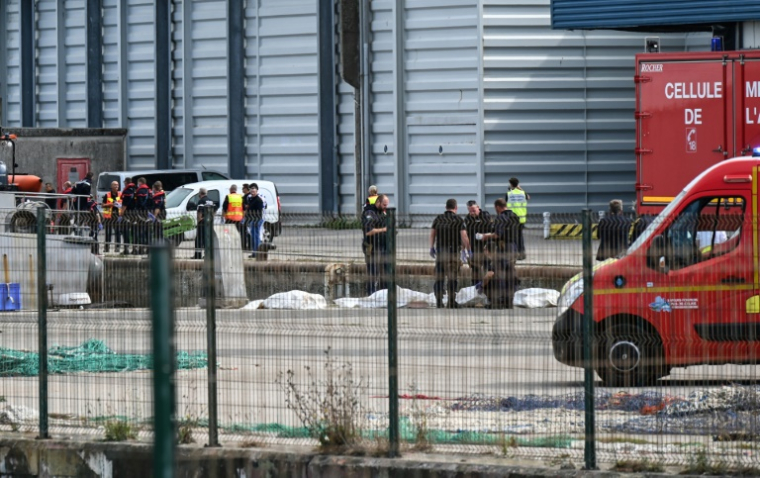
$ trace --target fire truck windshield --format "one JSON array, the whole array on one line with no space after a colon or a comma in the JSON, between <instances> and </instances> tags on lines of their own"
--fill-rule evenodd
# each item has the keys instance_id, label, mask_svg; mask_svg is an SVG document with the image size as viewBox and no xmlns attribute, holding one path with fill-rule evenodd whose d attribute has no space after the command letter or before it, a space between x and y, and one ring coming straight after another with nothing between
<instances>
[{"instance_id":1,"label":"fire truck windshield","mask_svg":"<svg viewBox=\"0 0 760 478\"><path fill-rule=\"evenodd\" d=\"M690 184L675 197L668 205L654 220L627 250L626 255L633 253L636 250L644 244L659 227L662 222L668 217L679 204L690 188L691 184Z\"/></svg>"}]
</instances>

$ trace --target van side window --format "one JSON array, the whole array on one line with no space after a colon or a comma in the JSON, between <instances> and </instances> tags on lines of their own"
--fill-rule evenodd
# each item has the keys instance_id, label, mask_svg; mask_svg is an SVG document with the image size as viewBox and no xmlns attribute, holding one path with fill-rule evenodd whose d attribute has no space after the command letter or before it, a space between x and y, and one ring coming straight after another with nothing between
<instances>
[{"instance_id":1,"label":"van side window","mask_svg":"<svg viewBox=\"0 0 760 478\"><path fill-rule=\"evenodd\" d=\"M738 247L745 217L746 201L741 197L704 197L696 200L688 205L661 236L654 238L649 253L648 265L652 268L662 267L659 258L664 257L669 270L677 270L724 255Z\"/></svg>"},{"instance_id":2,"label":"van side window","mask_svg":"<svg viewBox=\"0 0 760 478\"><path fill-rule=\"evenodd\" d=\"M212 189L207 191L207 195L210 200L218 207L221 205L219 191L214 189Z\"/></svg>"},{"instance_id":3,"label":"van side window","mask_svg":"<svg viewBox=\"0 0 760 478\"><path fill-rule=\"evenodd\" d=\"M144 176L148 185L152 187L153 183L159 180L162 182L163 188L166 191L171 191L180 187L186 184L197 182L197 174L193 172L181 172L177 173L171 172L166 173L146 174Z\"/></svg>"},{"instance_id":4,"label":"van side window","mask_svg":"<svg viewBox=\"0 0 760 478\"><path fill-rule=\"evenodd\" d=\"M230 179L225 176L221 174L215 172L207 171L203 171L202 174L203 181L216 180L225 180Z\"/></svg>"}]
</instances>

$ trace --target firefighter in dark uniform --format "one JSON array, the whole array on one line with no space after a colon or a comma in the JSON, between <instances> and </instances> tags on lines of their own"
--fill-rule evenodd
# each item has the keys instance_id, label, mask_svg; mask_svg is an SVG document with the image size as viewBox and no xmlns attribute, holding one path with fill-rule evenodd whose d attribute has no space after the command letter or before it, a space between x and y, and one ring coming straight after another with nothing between
<instances>
[{"instance_id":1,"label":"firefighter in dark uniform","mask_svg":"<svg viewBox=\"0 0 760 478\"><path fill-rule=\"evenodd\" d=\"M378 290L387 289L386 280L390 266L388 259L387 242L386 210L389 204L389 198L384 195L379 195L374 204L365 208L362 218L363 232L362 248L367 269L367 295L371 295Z\"/></svg>"},{"instance_id":2,"label":"firefighter in dark uniform","mask_svg":"<svg viewBox=\"0 0 760 478\"><path fill-rule=\"evenodd\" d=\"M476 240L483 241L492 241L489 245L492 266L495 275L489 300L489 308L512 308L514 295L518 281L515 271L515 265L518 254L518 245L520 229L520 218L508 208L505 200L500 198L495 201L494 205L497 215L494 221L494 233L476 234Z\"/></svg>"},{"instance_id":3,"label":"firefighter in dark uniform","mask_svg":"<svg viewBox=\"0 0 760 478\"><path fill-rule=\"evenodd\" d=\"M156 243L163 239L163 221L166 217L165 200L165 194L163 190L161 181L157 181L152 185L151 210L149 213L149 217L152 221L152 225L151 229L152 233L152 243Z\"/></svg>"},{"instance_id":4,"label":"firefighter in dark uniform","mask_svg":"<svg viewBox=\"0 0 760 478\"><path fill-rule=\"evenodd\" d=\"M443 308L443 302L444 282L446 282L447 298L447 308L457 308L456 297L458 286L458 270L460 266L460 259L467 260L467 253L470 247L464 221L457 214L457 201L449 198L446 203L446 212L436 217L432 225L430 235L430 256L436 259L434 292L436 299L436 307Z\"/></svg>"},{"instance_id":5,"label":"firefighter in dark uniform","mask_svg":"<svg viewBox=\"0 0 760 478\"><path fill-rule=\"evenodd\" d=\"M96 192L90 196L86 198L85 206L79 212L83 221L83 225L89 227L90 231L89 236L94 242L91 247L91 252L94 254L98 254L98 233L103 227L103 226L98 207Z\"/></svg>"},{"instance_id":6,"label":"firefighter in dark uniform","mask_svg":"<svg viewBox=\"0 0 760 478\"><path fill-rule=\"evenodd\" d=\"M493 232L493 220L489 212L480 208L477 201L472 200L467 202L468 214L465 218L465 225L468 237L471 243L473 256L469 263L471 272L472 286L483 280L484 268L486 260L483 249L485 243L482 241L474 241L475 235L479 233L484 234Z\"/></svg>"},{"instance_id":7,"label":"firefighter in dark uniform","mask_svg":"<svg viewBox=\"0 0 760 478\"><path fill-rule=\"evenodd\" d=\"M135 194L135 224L134 228L137 238L136 243L138 246L133 249L133 254L143 254L147 253L147 248L149 231L151 227L148 223L152 221L148 215L151 210L152 203L151 198L152 194L151 189L147 186L145 177L140 177L137 181L137 188Z\"/></svg>"},{"instance_id":8,"label":"firefighter in dark uniform","mask_svg":"<svg viewBox=\"0 0 760 478\"><path fill-rule=\"evenodd\" d=\"M217 205L208 197L206 188L200 188L197 209L197 223L194 259L202 259L206 243L204 219L204 214L207 212L205 208L210 207L216 209Z\"/></svg>"},{"instance_id":9,"label":"firefighter in dark uniform","mask_svg":"<svg viewBox=\"0 0 760 478\"><path fill-rule=\"evenodd\" d=\"M136 187L131 178L125 178L124 183L124 187L121 193L122 206L119 212L121 220L121 226L124 244L122 254L129 254L128 243L132 246L134 252L136 241L136 237L134 227L136 220L136 206L135 199Z\"/></svg>"}]
</instances>

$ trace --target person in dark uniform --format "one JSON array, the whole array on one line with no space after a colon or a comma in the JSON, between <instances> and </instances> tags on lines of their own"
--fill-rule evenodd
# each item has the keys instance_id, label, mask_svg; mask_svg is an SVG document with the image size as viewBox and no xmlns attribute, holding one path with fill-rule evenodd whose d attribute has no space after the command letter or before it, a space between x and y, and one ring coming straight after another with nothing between
<instances>
[{"instance_id":1,"label":"person in dark uniform","mask_svg":"<svg viewBox=\"0 0 760 478\"><path fill-rule=\"evenodd\" d=\"M467 202L468 214L465 218L465 225L468 238L472 247L473 258L469 262L471 273L472 286L483 280L485 261L484 250L484 241L474 241L475 235L478 233L484 234L493 232L493 220L489 212L480 208L476 201L472 200Z\"/></svg>"},{"instance_id":2,"label":"person in dark uniform","mask_svg":"<svg viewBox=\"0 0 760 478\"><path fill-rule=\"evenodd\" d=\"M446 282L447 298L447 308L457 308L457 304L455 299L458 285L458 272L460 265L460 258L467 260L467 253L470 247L464 221L457 214L457 201L453 198L447 200L445 212L434 219L430 233L430 256L436 259L435 268L435 279L434 290L437 308L443 308L444 281Z\"/></svg>"},{"instance_id":3,"label":"person in dark uniform","mask_svg":"<svg viewBox=\"0 0 760 478\"><path fill-rule=\"evenodd\" d=\"M598 233L600 242L596 257L597 261L602 261L610 258L614 258L627 249L629 233L631 228L631 220L622 214L623 202L617 198L609 202L609 212L600 221L598 227Z\"/></svg>"},{"instance_id":4,"label":"person in dark uniform","mask_svg":"<svg viewBox=\"0 0 760 478\"><path fill-rule=\"evenodd\" d=\"M475 239L479 241L492 241L489 245L491 266L494 272L494 282L491 292L494 301L489 300L489 308L512 308L514 295L518 281L515 268L515 264L518 256L518 248L520 228L520 219L507 205L505 199L499 198L493 203L497 215L494 220L494 232L485 234L477 233Z\"/></svg>"},{"instance_id":5,"label":"person in dark uniform","mask_svg":"<svg viewBox=\"0 0 760 478\"><path fill-rule=\"evenodd\" d=\"M208 197L206 188L200 188L196 215L197 223L194 259L202 259L205 248L206 240L205 234L204 215L206 212L205 208L210 207L217 208L217 205Z\"/></svg>"},{"instance_id":6,"label":"person in dark uniform","mask_svg":"<svg viewBox=\"0 0 760 478\"><path fill-rule=\"evenodd\" d=\"M47 197L44 201L48 207L52 212L59 208L57 208L58 199L54 197ZM52 183L48 182L45 185L45 194L55 194L56 192L53 187Z\"/></svg>"},{"instance_id":7,"label":"person in dark uniform","mask_svg":"<svg viewBox=\"0 0 760 478\"><path fill-rule=\"evenodd\" d=\"M633 223L631 231L631 235L629 243L632 244L648 227L654 220L656 216L649 214L643 214L638 217Z\"/></svg>"},{"instance_id":8,"label":"person in dark uniform","mask_svg":"<svg viewBox=\"0 0 760 478\"><path fill-rule=\"evenodd\" d=\"M508 298L504 296L508 290L506 283L506 276L502 274L497 275L498 269L504 269L504 267L497 268L495 257L496 242L488 242L483 245L483 250L484 258L483 267L484 273L481 281L476 284L477 291L485 294L488 300L487 308L494 308L500 304L506 303Z\"/></svg>"},{"instance_id":9,"label":"person in dark uniform","mask_svg":"<svg viewBox=\"0 0 760 478\"><path fill-rule=\"evenodd\" d=\"M90 231L89 235L94 242L91 247L91 252L94 254L98 254L98 233L103 227L97 201L96 192L86 199L84 209L80 210L81 217L83 221L83 225L89 227Z\"/></svg>"},{"instance_id":10,"label":"person in dark uniform","mask_svg":"<svg viewBox=\"0 0 760 478\"><path fill-rule=\"evenodd\" d=\"M258 185L255 183L251 183L248 188L248 194L245 201L246 218L248 222L250 234L243 234L250 237L251 253L249 258L255 258L261 244L261 228L263 224L264 207L264 202L258 194Z\"/></svg>"},{"instance_id":11,"label":"person in dark uniform","mask_svg":"<svg viewBox=\"0 0 760 478\"><path fill-rule=\"evenodd\" d=\"M151 232L151 242L154 243L161 241L163 238L163 221L166 217L165 200L165 194L163 190L161 181L157 181L152 185L151 208L148 215L152 222Z\"/></svg>"},{"instance_id":12,"label":"person in dark uniform","mask_svg":"<svg viewBox=\"0 0 760 478\"><path fill-rule=\"evenodd\" d=\"M119 211L120 216L124 247L121 254L129 254L128 244L132 246L132 251L134 251L136 242L135 224L136 222L136 205L135 201L136 185L132 182L132 178L125 178L124 183L124 188L121 193L122 203L122 207Z\"/></svg>"},{"instance_id":13,"label":"person in dark uniform","mask_svg":"<svg viewBox=\"0 0 760 478\"><path fill-rule=\"evenodd\" d=\"M152 193L144 177L140 177L137 181L137 188L135 194L135 225L134 227L137 238L135 243L140 246L133 248L133 254L143 254L147 253L147 248L150 225L148 224L150 221L148 214L151 210L152 203L151 199Z\"/></svg>"},{"instance_id":14,"label":"person in dark uniform","mask_svg":"<svg viewBox=\"0 0 760 478\"><path fill-rule=\"evenodd\" d=\"M378 290L387 289L386 280L390 266L388 259L387 242L386 210L389 205L389 198L379 194L374 204L365 208L362 218L363 230L363 236L362 249L365 256L365 261L367 269L367 295L371 295Z\"/></svg>"}]
</instances>

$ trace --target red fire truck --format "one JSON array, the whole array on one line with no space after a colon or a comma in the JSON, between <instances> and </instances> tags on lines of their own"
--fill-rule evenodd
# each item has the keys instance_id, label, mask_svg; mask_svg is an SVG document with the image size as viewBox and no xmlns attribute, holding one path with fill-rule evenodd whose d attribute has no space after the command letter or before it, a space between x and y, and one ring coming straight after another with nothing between
<instances>
[{"instance_id":1,"label":"red fire truck","mask_svg":"<svg viewBox=\"0 0 760 478\"><path fill-rule=\"evenodd\" d=\"M757 364L760 359L760 223L756 220L760 210L760 157L742 157L721 162L709 168L684 187L621 258L608 260L596 266L593 277L593 325L594 367L607 386L636 386L649 384L670 373L671 368L707 364ZM582 367L583 278L580 273L565 285L559 300L559 315L553 329L552 340L555 358L566 365Z\"/></svg>"},{"instance_id":2,"label":"red fire truck","mask_svg":"<svg viewBox=\"0 0 760 478\"><path fill-rule=\"evenodd\" d=\"M712 165L729 158L750 154L753 147L760 146L760 50L743 51L676 53L649 53L636 55L636 108L637 212L641 214L657 214L675 197L692 178Z\"/></svg>"}]
</instances>

